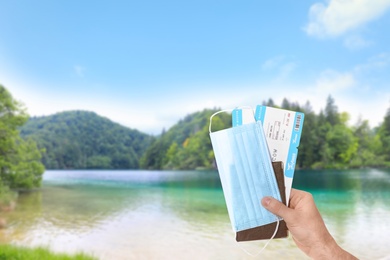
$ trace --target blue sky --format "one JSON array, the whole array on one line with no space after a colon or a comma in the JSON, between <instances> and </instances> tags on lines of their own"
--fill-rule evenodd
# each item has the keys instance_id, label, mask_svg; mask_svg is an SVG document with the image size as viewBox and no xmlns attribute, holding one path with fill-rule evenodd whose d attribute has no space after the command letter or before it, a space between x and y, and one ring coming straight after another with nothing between
<instances>
[{"instance_id":1,"label":"blue sky","mask_svg":"<svg viewBox=\"0 0 390 260\"><path fill-rule=\"evenodd\" d=\"M372 128L381 122L390 104L390 0L270 1L177 1L173 0L159 1L26 1L0 1L0 83L7 87L16 98L24 103L30 115L49 115L60 111L77 109L90 110L124 125L152 134L159 134L163 128L167 129L187 114L207 108L219 107L228 108L247 105L254 106L271 98L279 105L284 97L302 105L309 101L316 112L323 108L329 93L334 97L340 112L346 111L351 114L351 124L355 123L359 116L370 121Z\"/></svg>"}]
</instances>

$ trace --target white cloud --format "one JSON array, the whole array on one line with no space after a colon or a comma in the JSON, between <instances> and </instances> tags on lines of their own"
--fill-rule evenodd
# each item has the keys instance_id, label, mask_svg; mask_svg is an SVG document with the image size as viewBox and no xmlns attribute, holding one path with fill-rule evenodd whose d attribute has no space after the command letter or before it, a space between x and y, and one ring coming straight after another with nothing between
<instances>
[{"instance_id":1,"label":"white cloud","mask_svg":"<svg viewBox=\"0 0 390 260\"><path fill-rule=\"evenodd\" d=\"M288 81L278 82L277 81L255 87L252 91L247 91L253 94L245 97L248 103L257 104L271 97L277 105L281 104L283 98L287 98L291 102L297 102L303 106L309 100L314 111L318 113L325 107L327 95L331 95L335 100L340 112L348 112L351 117L349 124L355 124L360 116L365 120L369 120L371 126L374 127L383 121L384 116L390 104L390 86L384 86L385 82L378 85L376 79L376 73L385 73L390 63L390 53L382 53L368 59L366 62L352 67L346 71L339 71L331 69L325 70L319 73L316 78L300 84L292 84Z\"/></svg>"},{"instance_id":2,"label":"white cloud","mask_svg":"<svg viewBox=\"0 0 390 260\"><path fill-rule=\"evenodd\" d=\"M390 0L331 0L326 3L328 4L321 3L317 3L311 6L309 12L309 22L304 29L309 35L319 37L319 38L328 37L339 36L363 26L367 23L378 18L385 13L390 6Z\"/></svg>"},{"instance_id":3,"label":"white cloud","mask_svg":"<svg viewBox=\"0 0 390 260\"><path fill-rule=\"evenodd\" d=\"M375 127L382 123L386 112L389 107L390 102L390 92L380 92L368 95L366 99L362 98L357 98L353 95L332 95L335 99L340 112L348 112L351 117L349 123L352 125L356 123L360 117L364 120L369 120L371 127Z\"/></svg>"},{"instance_id":4,"label":"white cloud","mask_svg":"<svg viewBox=\"0 0 390 260\"><path fill-rule=\"evenodd\" d=\"M258 86L251 91L252 95L246 95L242 104L249 104L254 106L271 97L277 105L281 105L283 98L287 98L291 102L298 102L302 107L309 101L314 112L318 113L325 108L327 95L332 95L340 112L347 112L351 115L349 124L353 125L358 121L359 115L364 120L368 120L373 128L381 123L390 104L390 91L373 91L365 92L358 88L346 87L350 84L340 84L345 86L344 89L336 89L332 87L324 88L313 88L310 83L306 85L300 84L287 84L279 85L264 85ZM334 74L339 75L338 80L333 81L337 84L344 81L349 82L344 78L349 78L349 73L341 73L333 72ZM328 74L328 72L319 75L317 82L322 82L324 78L324 74ZM360 82L355 82L356 86Z\"/></svg>"},{"instance_id":5,"label":"white cloud","mask_svg":"<svg viewBox=\"0 0 390 260\"><path fill-rule=\"evenodd\" d=\"M344 72L340 72L333 70L327 70L320 73L316 81L314 89L311 87L307 88L307 96L314 108L317 112L324 107L326 96L331 95L334 97L340 112L348 112L351 116L350 124L355 124L360 116L365 120L369 120L371 126L374 127L382 122L390 103L390 96L389 87L373 83L369 80L376 77L370 73L375 73L379 70L385 68L390 65L390 56L387 52L371 57L366 63L356 65L348 71Z\"/></svg>"},{"instance_id":6,"label":"white cloud","mask_svg":"<svg viewBox=\"0 0 390 260\"><path fill-rule=\"evenodd\" d=\"M349 72L343 73L338 72L333 70L327 70L322 72L317 80L316 85L316 90L323 93L332 93L337 92L353 87L355 84L355 80L353 74Z\"/></svg>"},{"instance_id":7,"label":"white cloud","mask_svg":"<svg viewBox=\"0 0 390 260\"><path fill-rule=\"evenodd\" d=\"M50 91L48 87L43 88L41 83L30 84L34 81L27 80L22 81L21 77L4 77L5 73L0 70L0 79L16 98L24 102L30 115L47 115L66 110L80 109L93 111L123 125L151 134L160 134L163 128L168 129L186 115L207 108L219 107L224 110L238 106L255 106L271 98L280 106L283 98L287 98L290 102L297 102L303 106L308 99L317 113L325 107L326 97L330 94L334 97L340 111L347 111L352 115L351 123L356 122L358 116L362 115L363 119L369 119L372 126L375 126L382 121L390 100L390 92L385 88L381 90L375 85L365 81L365 74L387 68L390 63L390 54L383 53L369 59L364 63L342 72L331 70L320 72L315 79L306 79L306 82L293 83L289 80L282 81L272 80L265 82L251 82L211 84L207 86L201 85L188 85L184 88L195 90L190 93L183 91L173 93L168 97L162 97L158 95L152 95L145 98L133 98L122 92L111 96L98 92L92 96L90 92L80 92L76 95L72 92L62 92L60 96L57 91ZM284 70L288 71L294 68L284 57L276 59L268 64L279 73ZM366 90L361 87L367 85Z\"/></svg>"}]
</instances>

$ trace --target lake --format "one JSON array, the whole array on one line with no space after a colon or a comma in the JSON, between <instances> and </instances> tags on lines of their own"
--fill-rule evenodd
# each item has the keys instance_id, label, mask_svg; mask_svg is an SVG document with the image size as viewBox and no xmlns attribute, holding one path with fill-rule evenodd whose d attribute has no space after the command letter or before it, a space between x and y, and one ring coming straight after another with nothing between
<instances>
[{"instance_id":1,"label":"lake","mask_svg":"<svg viewBox=\"0 0 390 260\"><path fill-rule=\"evenodd\" d=\"M16 209L11 212L2 212L0 216L6 219L8 224L7 229L0 229L0 243L9 243L27 246L46 246L57 252L84 252L102 259L254 259L241 249L255 253L264 245L264 241L249 242L237 244L230 224L217 171L45 171L42 188L33 192L20 194ZM390 242L388 238L390 230L390 170L363 169L365 170L324 171L296 171L294 179L293 187L311 192L330 231L341 246L361 259L390 259ZM263 259L308 259L296 247L291 238L272 241L259 257Z\"/></svg>"}]
</instances>

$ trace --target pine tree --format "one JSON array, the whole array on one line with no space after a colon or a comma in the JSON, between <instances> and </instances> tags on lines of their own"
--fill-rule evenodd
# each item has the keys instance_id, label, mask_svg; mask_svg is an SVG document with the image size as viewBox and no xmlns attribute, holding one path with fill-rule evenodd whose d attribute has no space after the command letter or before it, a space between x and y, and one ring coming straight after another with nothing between
<instances>
[{"instance_id":1,"label":"pine tree","mask_svg":"<svg viewBox=\"0 0 390 260\"><path fill-rule=\"evenodd\" d=\"M329 95L327 99L326 105L324 113L325 113L326 120L333 126L339 123L340 123L339 115L338 113L338 109L332 96Z\"/></svg>"}]
</instances>

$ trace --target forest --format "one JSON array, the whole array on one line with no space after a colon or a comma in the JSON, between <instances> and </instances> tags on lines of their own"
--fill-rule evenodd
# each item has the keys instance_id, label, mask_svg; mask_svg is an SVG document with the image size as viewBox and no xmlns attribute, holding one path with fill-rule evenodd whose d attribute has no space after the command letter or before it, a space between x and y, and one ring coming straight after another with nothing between
<instances>
[{"instance_id":1,"label":"forest","mask_svg":"<svg viewBox=\"0 0 390 260\"><path fill-rule=\"evenodd\" d=\"M271 99L262 103L264 105L286 109L305 113L305 118L297 161L297 168L306 169L321 169L328 168L333 169L372 167L390 167L390 109L388 109L381 125L375 128L371 128L368 121L361 119L354 125L349 125L350 115L346 112L339 112L334 100L330 95L326 101L325 108L317 114L313 111L309 101L303 106L285 99L279 107ZM210 115L220 109L207 110L188 115L167 131L162 133L150 146L140 161L140 167L148 169L199 169L215 167L214 156L211 145L208 128ZM213 131L231 126L231 117L227 114L213 118Z\"/></svg>"},{"instance_id":2,"label":"forest","mask_svg":"<svg viewBox=\"0 0 390 260\"><path fill-rule=\"evenodd\" d=\"M139 168L139 160L155 137L141 133L137 130L131 129L115 123L108 119L100 116L93 112L85 111L67 111L48 116L38 117L31 117L27 123L22 127L20 133L23 138L32 140L37 143L38 147L45 151L42 156L42 161L47 169L135 169Z\"/></svg>"},{"instance_id":3,"label":"forest","mask_svg":"<svg viewBox=\"0 0 390 260\"><path fill-rule=\"evenodd\" d=\"M221 109L215 108L196 112L186 116L166 131L157 136L147 135L137 130L128 128L115 123L92 112L82 111L68 111L49 116L30 118L28 122L21 127L21 136L27 140L32 140L37 143L38 148L45 151L42 156L42 161L47 169L151 169L155 170L168 169L211 169L216 167L208 131L210 115ZM261 104L305 113L305 118L297 163L297 168L306 169L380 167L390 167L390 108L387 112L380 127L371 128L368 121L362 119L351 126L348 112L339 112L334 100L330 95L326 101L324 109L316 114L308 101L304 106L284 99L280 107L271 99ZM224 113L213 118L213 131L231 127L231 115Z\"/></svg>"}]
</instances>

